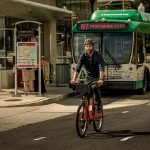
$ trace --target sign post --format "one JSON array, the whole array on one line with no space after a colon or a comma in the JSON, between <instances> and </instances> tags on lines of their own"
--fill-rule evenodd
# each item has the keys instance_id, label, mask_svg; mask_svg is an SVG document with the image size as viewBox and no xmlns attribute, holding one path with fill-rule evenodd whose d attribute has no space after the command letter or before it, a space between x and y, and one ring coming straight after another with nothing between
<instances>
[{"instance_id":1,"label":"sign post","mask_svg":"<svg viewBox=\"0 0 150 150\"><path fill-rule=\"evenodd\" d=\"M39 87L39 95L43 94L41 92L41 70L40 72L41 68L41 44L39 44L39 85L38 83ZM38 30L39 35L41 35L41 27L39 25ZM38 41L38 43L41 43L41 36L39 36Z\"/></svg>"},{"instance_id":2,"label":"sign post","mask_svg":"<svg viewBox=\"0 0 150 150\"><path fill-rule=\"evenodd\" d=\"M71 26L73 30L74 20L75 20L79 19L78 18L76 13L73 13L71 16Z\"/></svg>"}]
</instances>

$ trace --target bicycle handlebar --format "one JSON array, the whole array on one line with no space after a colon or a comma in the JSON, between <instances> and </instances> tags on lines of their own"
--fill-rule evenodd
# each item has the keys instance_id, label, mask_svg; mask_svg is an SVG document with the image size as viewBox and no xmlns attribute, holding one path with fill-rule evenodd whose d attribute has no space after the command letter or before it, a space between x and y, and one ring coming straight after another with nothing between
<instances>
[{"instance_id":1,"label":"bicycle handlebar","mask_svg":"<svg viewBox=\"0 0 150 150\"><path fill-rule=\"evenodd\" d=\"M97 82L99 81L94 81L92 80L88 82L85 84L88 84L91 88L94 84L95 85L99 84ZM84 84L86 83L77 82L75 82L74 85L77 85L78 83L81 84L79 83Z\"/></svg>"}]
</instances>

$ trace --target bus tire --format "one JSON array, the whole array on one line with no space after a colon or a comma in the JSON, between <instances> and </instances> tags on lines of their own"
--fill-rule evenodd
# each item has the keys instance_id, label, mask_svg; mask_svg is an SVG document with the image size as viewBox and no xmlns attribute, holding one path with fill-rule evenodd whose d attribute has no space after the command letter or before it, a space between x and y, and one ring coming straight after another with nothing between
<instances>
[{"instance_id":1,"label":"bus tire","mask_svg":"<svg viewBox=\"0 0 150 150\"><path fill-rule=\"evenodd\" d=\"M149 81L148 72L146 70L144 74L143 85L144 85L142 89L140 89L140 93L142 94L146 94L148 90L149 85Z\"/></svg>"}]
</instances>

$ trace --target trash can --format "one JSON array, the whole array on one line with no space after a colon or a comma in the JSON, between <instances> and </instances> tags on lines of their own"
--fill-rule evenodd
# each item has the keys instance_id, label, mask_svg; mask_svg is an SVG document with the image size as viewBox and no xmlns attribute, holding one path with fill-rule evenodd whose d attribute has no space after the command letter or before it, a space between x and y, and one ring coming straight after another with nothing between
<instances>
[{"instance_id":1,"label":"trash can","mask_svg":"<svg viewBox=\"0 0 150 150\"><path fill-rule=\"evenodd\" d=\"M58 63L60 64L56 64L56 80L57 84L65 84L69 83L70 77L70 68L69 64L63 63Z\"/></svg>"}]
</instances>

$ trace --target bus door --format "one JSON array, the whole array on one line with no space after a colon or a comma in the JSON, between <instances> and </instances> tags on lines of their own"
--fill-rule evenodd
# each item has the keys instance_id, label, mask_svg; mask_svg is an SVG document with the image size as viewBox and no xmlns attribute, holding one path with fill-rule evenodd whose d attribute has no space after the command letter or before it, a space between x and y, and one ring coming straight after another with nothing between
<instances>
[{"instance_id":1,"label":"bus door","mask_svg":"<svg viewBox=\"0 0 150 150\"><path fill-rule=\"evenodd\" d=\"M137 36L137 80L143 80L143 76L144 68L143 64L144 62L144 52L145 50L143 42L143 35L140 33L138 33Z\"/></svg>"}]
</instances>

